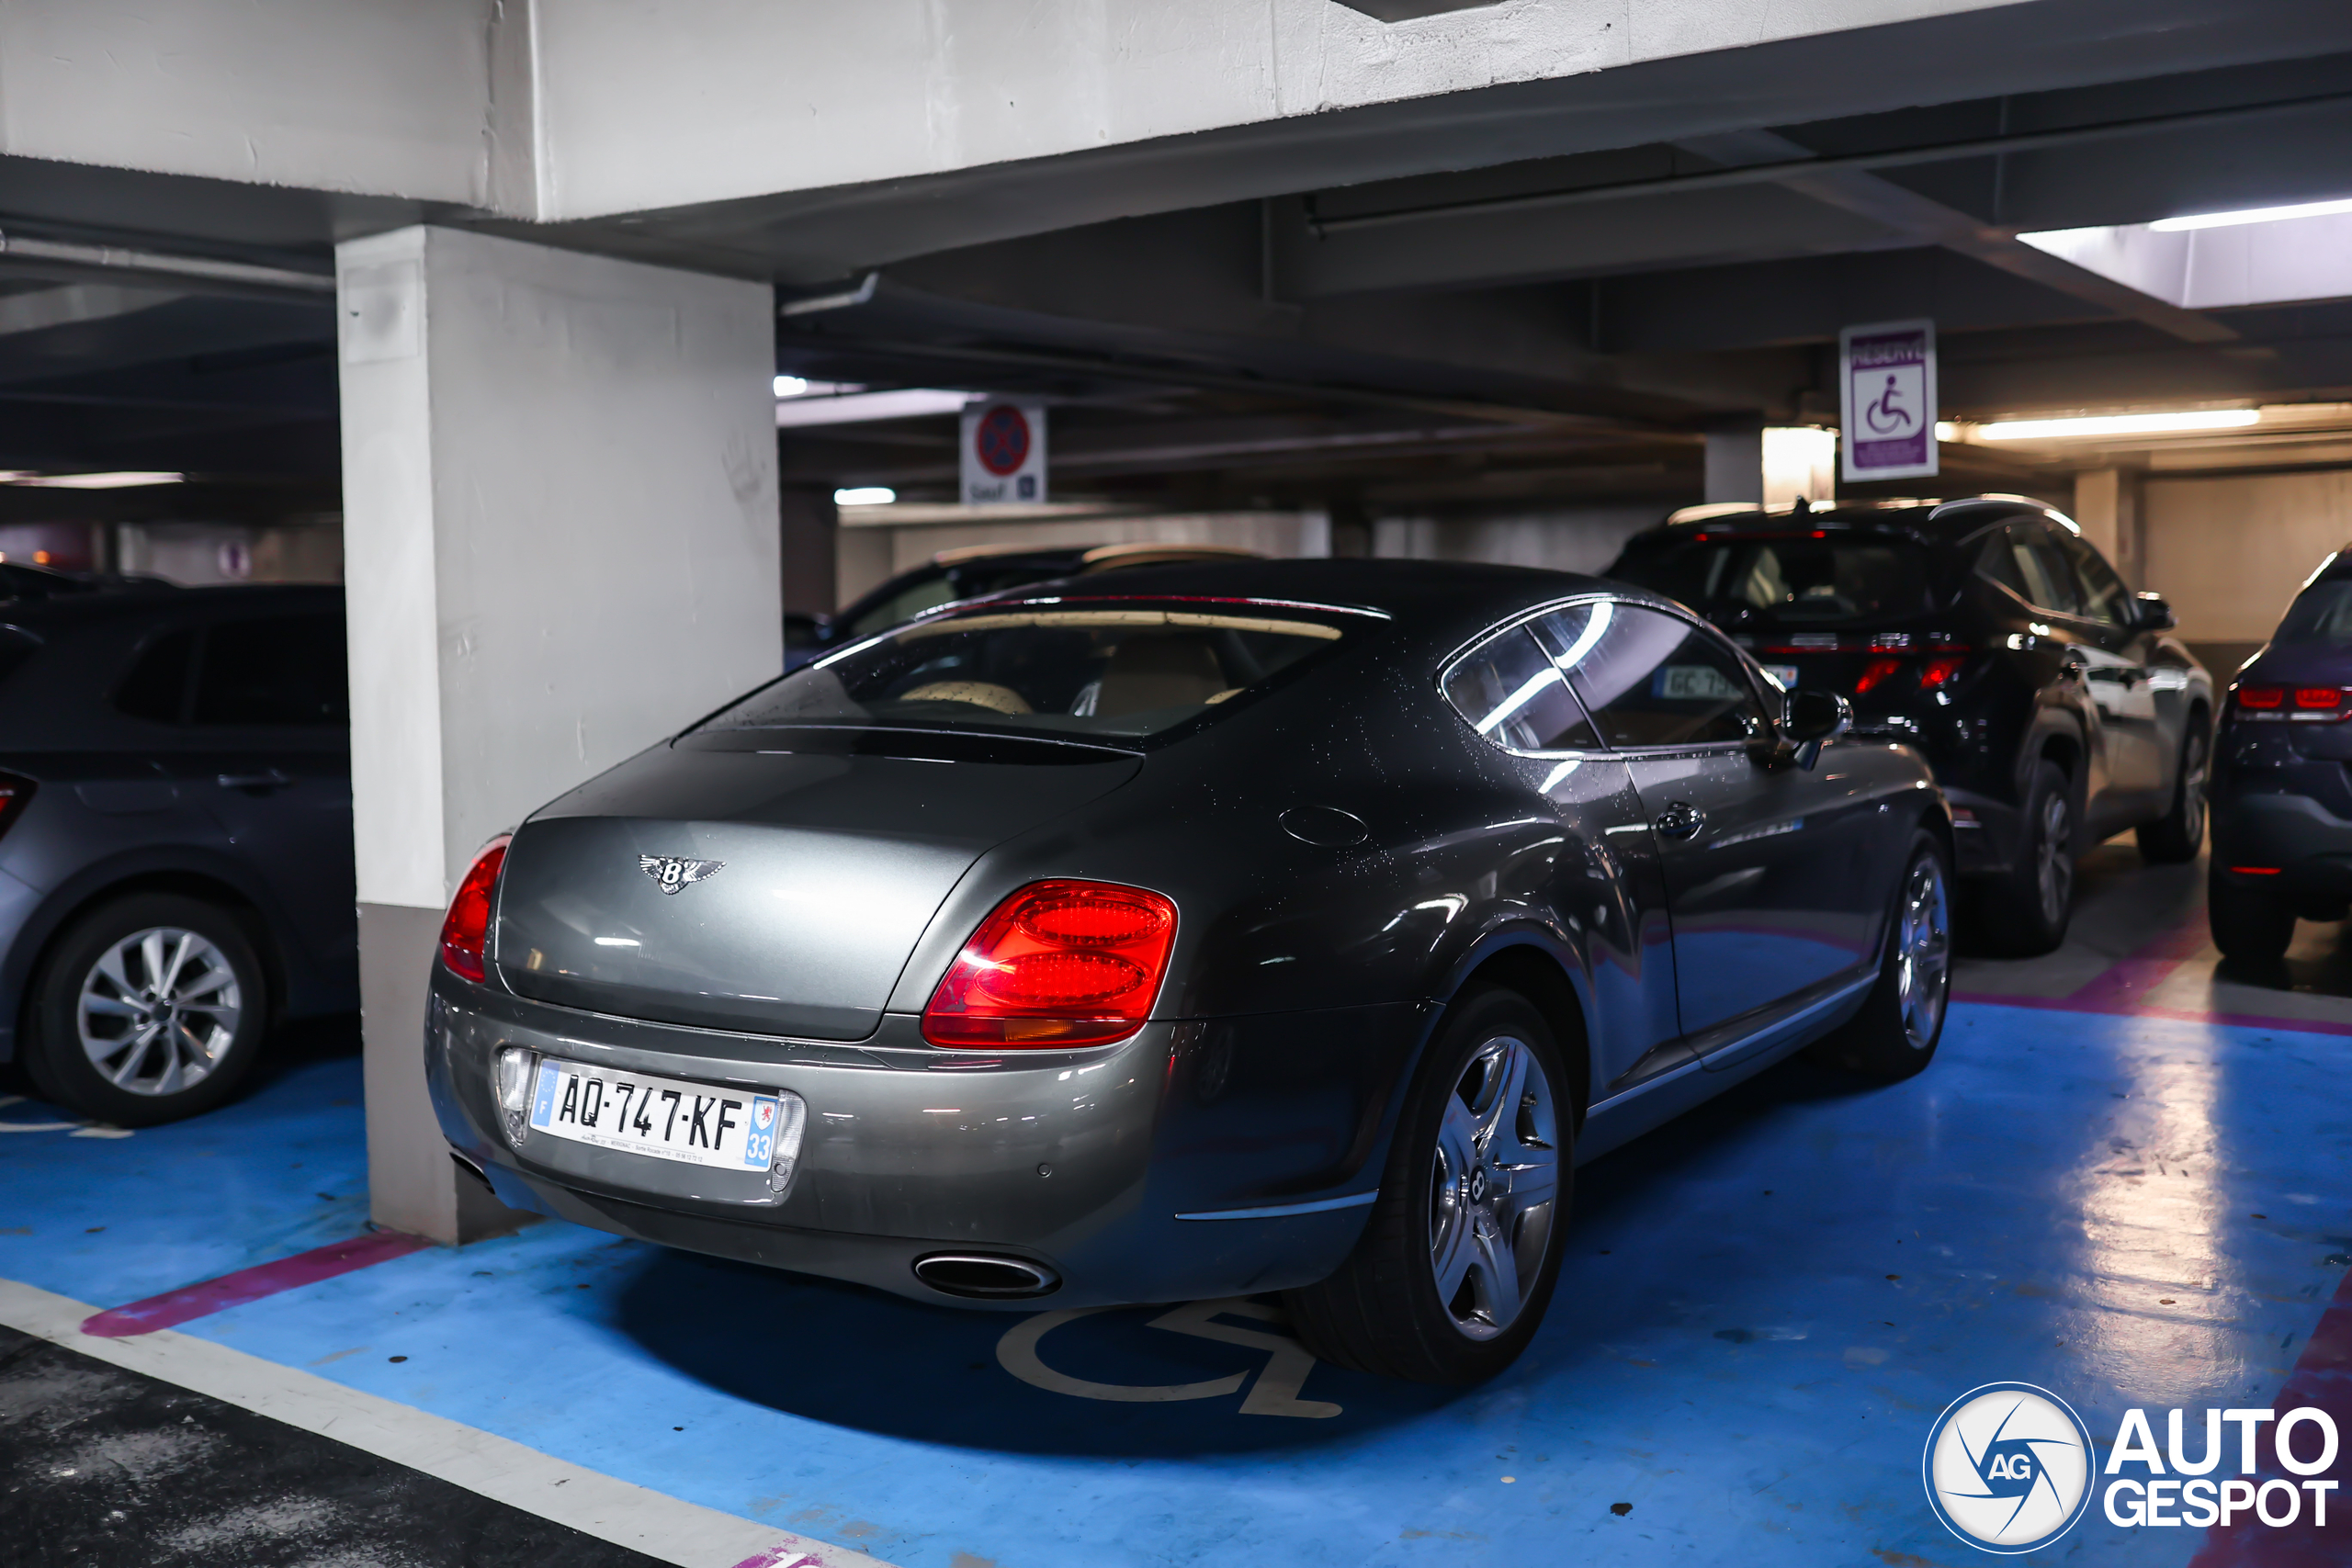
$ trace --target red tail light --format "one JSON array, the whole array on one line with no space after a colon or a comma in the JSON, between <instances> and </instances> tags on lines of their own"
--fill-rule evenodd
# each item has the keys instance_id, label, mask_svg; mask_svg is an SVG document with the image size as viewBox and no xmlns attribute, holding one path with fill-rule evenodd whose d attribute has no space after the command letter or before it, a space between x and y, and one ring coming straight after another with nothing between
<instances>
[{"instance_id":1,"label":"red tail light","mask_svg":"<svg viewBox=\"0 0 2352 1568\"><path fill-rule=\"evenodd\" d=\"M2286 692L2284 688L2268 686L2241 686L2236 693L2237 702L2241 707L2256 709L2273 709L2280 707L2285 701Z\"/></svg>"},{"instance_id":2,"label":"red tail light","mask_svg":"<svg viewBox=\"0 0 2352 1568\"><path fill-rule=\"evenodd\" d=\"M1957 678L1966 662L1966 655L1962 653L1947 653L1929 658L1923 670L1921 682L1922 688L1931 690L1944 685Z\"/></svg>"},{"instance_id":3,"label":"red tail light","mask_svg":"<svg viewBox=\"0 0 2352 1568\"><path fill-rule=\"evenodd\" d=\"M493 895L511 836L503 835L495 839L481 852L460 883L448 909L441 933L440 949L443 963L459 976L479 984L486 979L485 948Z\"/></svg>"},{"instance_id":4,"label":"red tail light","mask_svg":"<svg viewBox=\"0 0 2352 1568\"><path fill-rule=\"evenodd\" d=\"M922 1018L922 1033L934 1045L967 1048L1035 1048L1107 1043L1131 1035L1147 1021L1164 978L1176 929L1176 907L1160 894L1122 886L1076 881L1034 883L1008 897L979 927L943 978Z\"/></svg>"},{"instance_id":5,"label":"red tail light","mask_svg":"<svg viewBox=\"0 0 2352 1568\"><path fill-rule=\"evenodd\" d=\"M2293 694L2297 709L2312 710L2335 709L2342 705L2344 693L2338 688L2298 688Z\"/></svg>"},{"instance_id":6,"label":"red tail light","mask_svg":"<svg viewBox=\"0 0 2352 1568\"><path fill-rule=\"evenodd\" d=\"M1889 657L1874 657L1868 661L1856 683L1855 689L1857 695L1868 693L1902 671L1905 668L1904 660Z\"/></svg>"},{"instance_id":7,"label":"red tail light","mask_svg":"<svg viewBox=\"0 0 2352 1568\"><path fill-rule=\"evenodd\" d=\"M0 834L5 834L23 814L37 790L36 781L10 773L0 773Z\"/></svg>"}]
</instances>

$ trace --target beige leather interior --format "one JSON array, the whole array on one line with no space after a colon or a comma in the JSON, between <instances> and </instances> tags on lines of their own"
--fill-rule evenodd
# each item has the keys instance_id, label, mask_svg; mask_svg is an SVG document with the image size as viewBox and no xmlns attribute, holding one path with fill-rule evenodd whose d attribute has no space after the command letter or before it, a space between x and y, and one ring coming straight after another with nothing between
<instances>
[{"instance_id":1,"label":"beige leather interior","mask_svg":"<svg viewBox=\"0 0 2352 1568\"><path fill-rule=\"evenodd\" d=\"M1206 642L1184 636L1136 636L1123 640L1105 666L1095 707L1097 716L1111 716L1176 705L1206 704L1231 687Z\"/></svg>"},{"instance_id":2,"label":"beige leather interior","mask_svg":"<svg viewBox=\"0 0 2352 1568\"><path fill-rule=\"evenodd\" d=\"M945 681L927 683L901 694L900 701L936 701L966 704L1010 715L1028 714L1034 711L1030 704L1016 692L1008 687L991 682L970 681Z\"/></svg>"}]
</instances>

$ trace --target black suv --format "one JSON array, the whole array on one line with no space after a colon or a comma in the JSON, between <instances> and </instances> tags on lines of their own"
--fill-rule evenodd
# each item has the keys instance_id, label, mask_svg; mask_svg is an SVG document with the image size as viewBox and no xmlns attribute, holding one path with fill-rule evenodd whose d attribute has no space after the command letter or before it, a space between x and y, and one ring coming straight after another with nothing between
<instances>
[{"instance_id":1,"label":"black suv","mask_svg":"<svg viewBox=\"0 0 2352 1568\"><path fill-rule=\"evenodd\" d=\"M1974 883L1984 937L2012 953L2045 953L2064 940L2077 855L2105 837L2132 827L2144 857L2164 863L2193 860L2203 840L2213 694L2211 677L2173 636L2171 610L2154 593L2132 594L2067 517L2022 497L1960 500L1690 509L1630 540L1610 574L1686 602L1731 634L1787 686L1827 689L1851 698L1857 732L1913 745L1928 757L1954 810L1960 872Z\"/></svg>"},{"instance_id":2,"label":"black suv","mask_svg":"<svg viewBox=\"0 0 2352 1568\"><path fill-rule=\"evenodd\" d=\"M115 1124L146 1124L191 1114L219 1102L249 1068L272 1020L356 1007L356 954L343 593L335 588L249 587L191 590L64 579L0 581L0 1061L20 1060L44 1097Z\"/></svg>"},{"instance_id":3,"label":"black suv","mask_svg":"<svg viewBox=\"0 0 2352 1568\"><path fill-rule=\"evenodd\" d=\"M2208 914L2216 944L2226 956L2242 961L2277 961L2290 944L2297 918L2342 920L2352 905L2352 552L2332 554L2304 584L2267 644L2239 671L2226 695L2216 760Z\"/></svg>"}]
</instances>

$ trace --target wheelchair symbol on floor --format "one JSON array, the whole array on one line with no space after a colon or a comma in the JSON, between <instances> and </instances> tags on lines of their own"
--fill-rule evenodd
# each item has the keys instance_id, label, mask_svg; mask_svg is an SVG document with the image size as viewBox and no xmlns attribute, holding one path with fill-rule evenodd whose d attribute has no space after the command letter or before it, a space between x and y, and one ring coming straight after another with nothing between
<instances>
[{"instance_id":1,"label":"wheelchair symbol on floor","mask_svg":"<svg viewBox=\"0 0 2352 1568\"><path fill-rule=\"evenodd\" d=\"M1227 1396L1250 1385L1238 1413L1319 1419L1340 1416L1342 1405L1298 1398L1305 1380L1318 1362L1297 1340L1285 1334L1214 1321L1222 1316L1279 1324L1283 1320L1279 1309L1242 1298L1188 1303L1151 1319L1148 1326L1266 1352L1267 1364L1254 1378L1246 1371L1192 1383L1163 1385L1107 1384L1072 1377L1046 1366L1038 1352L1041 1341L1055 1329L1080 1318L1122 1308L1102 1306L1046 1313L1022 1322L1001 1337L997 1348L998 1359L1007 1371L1033 1386L1080 1398L1130 1403L1190 1401Z\"/></svg>"}]
</instances>

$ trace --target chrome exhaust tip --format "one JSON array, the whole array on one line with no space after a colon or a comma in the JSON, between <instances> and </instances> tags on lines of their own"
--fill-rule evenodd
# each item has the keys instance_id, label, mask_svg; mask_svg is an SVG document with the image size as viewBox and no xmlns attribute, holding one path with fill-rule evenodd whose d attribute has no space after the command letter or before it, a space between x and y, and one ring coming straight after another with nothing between
<instances>
[{"instance_id":1,"label":"chrome exhaust tip","mask_svg":"<svg viewBox=\"0 0 2352 1568\"><path fill-rule=\"evenodd\" d=\"M911 1265L917 1279L944 1294L967 1298L1011 1299L1047 1295L1059 1287L1059 1275L1046 1265L1013 1257L956 1254L933 1254L918 1259Z\"/></svg>"}]
</instances>

